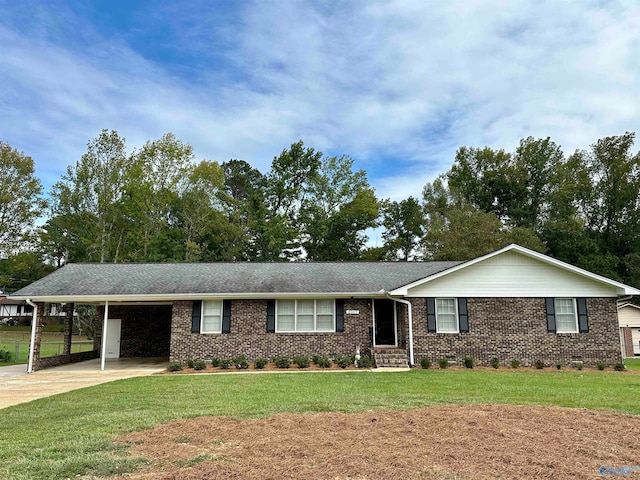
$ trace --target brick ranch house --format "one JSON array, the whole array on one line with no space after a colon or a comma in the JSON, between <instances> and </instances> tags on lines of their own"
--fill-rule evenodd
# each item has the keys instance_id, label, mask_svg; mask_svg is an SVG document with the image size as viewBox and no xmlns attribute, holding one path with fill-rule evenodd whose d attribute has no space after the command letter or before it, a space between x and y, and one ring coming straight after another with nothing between
<instances>
[{"instance_id":1,"label":"brick ranch house","mask_svg":"<svg viewBox=\"0 0 640 480\"><path fill-rule=\"evenodd\" d=\"M417 364L426 357L433 361L444 358L460 363L465 356L470 356L480 365L488 365L495 356L504 366L514 358L529 366L537 359L552 365L581 361L588 365L602 361L611 365L621 360L617 299L640 294L640 290L597 275L514 244L467 262L204 263L194 264L69 264L15 293L12 297L35 305L34 319L41 317L47 302L66 303L64 355L40 359L40 321L33 322L29 371L100 356L103 370L106 357L163 357L183 362L189 359L228 358L245 354L249 359L304 355L353 355L358 348L362 353L372 353L379 363L388 355L402 358L404 366ZM97 304L96 335L93 352L70 354L74 304Z\"/></svg>"}]
</instances>

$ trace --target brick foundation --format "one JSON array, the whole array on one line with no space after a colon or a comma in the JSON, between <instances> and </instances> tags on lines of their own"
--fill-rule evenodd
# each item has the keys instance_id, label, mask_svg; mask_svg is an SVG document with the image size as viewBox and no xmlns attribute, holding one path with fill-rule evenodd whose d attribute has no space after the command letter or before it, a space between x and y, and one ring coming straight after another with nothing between
<instances>
[{"instance_id":1,"label":"brick foundation","mask_svg":"<svg viewBox=\"0 0 640 480\"><path fill-rule=\"evenodd\" d=\"M371 300L345 299L344 310L360 310L358 315L344 315L345 332L311 333L266 333L266 300L232 300L231 332L227 334L207 334L191 333L192 301L175 301L173 307L173 317L171 329L171 360L184 362L189 359L202 359L206 357L229 358L245 354L251 361L259 357L270 358L280 355L291 357L301 355L353 355L358 345L363 352L369 348L369 329L371 325Z\"/></svg>"},{"instance_id":2,"label":"brick foundation","mask_svg":"<svg viewBox=\"0 0 640 480\"><path fill-rule=\"evenodd\" d=\"M426 299L412 299L415 361L419 363L424 356L434 362L445 357L461 365L463 357L470 356L475 360L477 365L489 365L493 357L499 358L501 365L508 365L512 359L518 359L524 365L531 365L537 360L542 360L548 365L570 365L572 361L581 361L586 365L594 365L601 360L611 366L621 360L620 341L617 323L616 298L593 298L586 300L589 319L589 333L561 334L547 332L544 298L468 298L468 305L470 333L466 334L443 334L427 332Z\"/></svg>"}]
</instances>

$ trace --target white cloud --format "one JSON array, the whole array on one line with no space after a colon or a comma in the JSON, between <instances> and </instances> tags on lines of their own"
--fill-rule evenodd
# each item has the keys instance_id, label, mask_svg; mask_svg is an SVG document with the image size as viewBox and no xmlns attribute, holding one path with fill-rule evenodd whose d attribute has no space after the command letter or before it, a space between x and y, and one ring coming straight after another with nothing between
<instances>
[{"instance_id":1,"label":"white cloud","mask_svg":"<svg viewBox=\"0 0 640 480\"><path fill-rule=\"evenodd\" d=\"M233 157L245 159L265 171L273 156L298 139L326 153L351 155L356 161L356 168L366 168L380 196L396 199L420 194L422 185L450 167L458 146L489 146L512 150L523 136L551 137L568 152L586 147L602 136L640 130L640 76L639 6L629 2L517 2L495 1L428 2L407 1L326 3L289 1L245 3L232 14L207 1L185 12L168 7L155 9L149 16L149 30L162 19L173 26L175 42L160 44L178 58L171 65L160 62L161 52L151 58L129 41L137 32L109 36L77 14L64 11L60 19L42 7L25 30L12 16L0 28L0 108L0 138L35 158L39 174L48 185L84 152L86 143L104 128L116 128L132 148L169 131L194 146L198 157L223 161ZM178 66L181 52L199 63ZM186 76L180 66L195 74Z\"/></svg>"}]
</instances>

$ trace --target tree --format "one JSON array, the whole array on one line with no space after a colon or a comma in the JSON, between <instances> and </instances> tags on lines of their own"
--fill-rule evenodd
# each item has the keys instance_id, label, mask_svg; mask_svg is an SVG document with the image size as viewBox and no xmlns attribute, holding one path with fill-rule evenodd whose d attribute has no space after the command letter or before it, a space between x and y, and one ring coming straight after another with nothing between
<instances>
[{"instance_id":1,"label":"tree","mask_svg":"<svg viewBox=\"0 0 640 480\"><path fill-rule=\"evenodd\" d=\"M420 245L424 232L424 219L422 207L417 199L412 196L399 202L386 202L382 207L383 216L382 224L386 228L382 234L387 252L387 256L395 259L407 261L412 258L417 259L421 257Z\"/></svg>"},{"instance_id":2,"label":"tree","mask_svg":"<svg viewBox=\"0 0 640 480\"><path fill-rule=\"evenodd\" d=\"M86 248L82 249L85 256L81 258L71 257L70 261L118 261L125 234L127 230L126 219L123 215L122 201L123 189L130 165L125 150L125 140L115 131L109 131L105 129L93 140L88 143L86 152L74 166L69 166L65 175L53 187L51 192L53 217L58 219L56 226L66 232L66 236L84 244ZM61 240L64 234L49 235L50 240ZM64 250L64 246L59 246L58 251Z\"/></svg>"},{"instance_id":3,"label":"tree","mask_svg":"<svg viewBox=\"0 0 640 480\"><path fill-rule=\"evenodd\" d=\"M323 157L316 175L310 178L309 184L301 205L300 217L302 245L309 260L353 260L359 258L366 242L365 230L374 227L379 213L379 204L363 170L352 172L353 160L345 156L339 157Z\"/></svg>"},{"instance_id":4,"label":"tree","mask_svg":"<svg viewBox=\"0 0 640 480\"><path fill-rule=\"evenodd\" d=\"M36 178L33 159L14 149L0 140L0 256L11 255L21 248L25 240L32 234L35 220L42 212L45 206L44 202L41 197L42 189L40 181Z\"/></svg>"}]
</instances>

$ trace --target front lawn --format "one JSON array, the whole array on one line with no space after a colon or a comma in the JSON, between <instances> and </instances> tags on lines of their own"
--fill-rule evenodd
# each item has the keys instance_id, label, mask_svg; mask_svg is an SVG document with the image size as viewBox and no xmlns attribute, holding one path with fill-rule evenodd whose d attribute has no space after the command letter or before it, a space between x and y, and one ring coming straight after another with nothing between
<instances>
[{"instance_id":1,"label":"front lawn","mask_svg":"<svg viewBox=\"0 0 640 480\"><path fill-rule=\"evenodd\" d=\"M640 370L640 357L636 358L628 358L624 360L624 363L628 370Z\"/></svg>"},{"instance_id":2,"label":"front lawn","mask_svg":"<svg viewBox=\"0 0 640 480\"><path fill-rule=\"evenodd\" d=\"M0 417L0 477L16 479L47 479L70 478L86 474L103 475L130 470L141 463L120 447L115 447L112 441L117 434L149 428L176 419L210 415L224 415L242 418L266 417L275 413L356 412L370 410L399 410L443 404L476 403L490 404L549 405L593 409L608 409L640 415L640 404L637 400L640 389L640 374L606 371L454 370L418 370L394 373L362 372L223 375L163 375L123 380L63 394L2 410Z\"/></svg>"}]
</instances>

